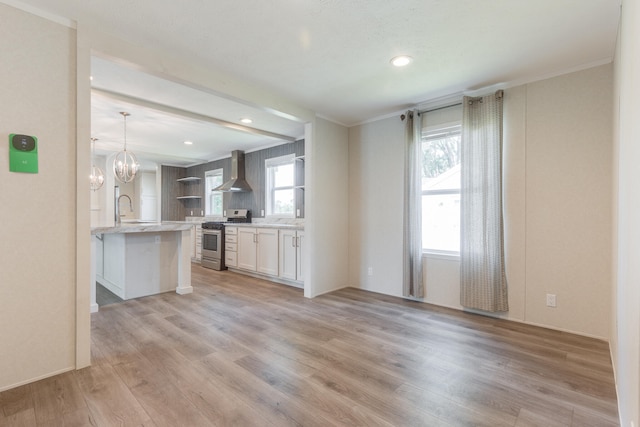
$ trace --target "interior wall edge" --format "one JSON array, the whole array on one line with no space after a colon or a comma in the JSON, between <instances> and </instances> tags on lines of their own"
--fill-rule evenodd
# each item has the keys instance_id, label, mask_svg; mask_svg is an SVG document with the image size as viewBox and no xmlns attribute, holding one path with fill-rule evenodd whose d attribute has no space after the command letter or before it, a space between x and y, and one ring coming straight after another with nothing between
<instances>
[{"instance_id":1,"label":"interior wall edge","mask_svg":"<svg viewBox=\"0 0 640 427\"><path fill-rule=\"evenodd\" d=\"M91 226L91 194L90 186L85 174L76 172L76 325L76 345L75 366L77 370L91 365L91 323L90 312L91 300L90 295L92 287L91 282L92 249L90 232ZM91 106L90 81L88 77L91 73L90 60L90 51L88 47L82 30L76 30L76 145L77 171L88 171L92 162L90 145L91 131L91 120L90 116Z\"/></svg>"}]
</instances>

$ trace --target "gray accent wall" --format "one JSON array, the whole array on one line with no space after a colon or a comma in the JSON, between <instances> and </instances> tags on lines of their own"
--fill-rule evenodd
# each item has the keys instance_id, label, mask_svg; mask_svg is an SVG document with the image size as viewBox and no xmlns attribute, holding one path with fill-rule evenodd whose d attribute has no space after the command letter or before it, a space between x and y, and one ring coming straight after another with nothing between
<instances>
[{"instance_id":1,"label":"gray accent wall","mask_svg":"<svg viewBox=\"0 0 640 427\"><path fill-rule=\"evenodd\" d=\"M223 181L230 179L231 171L231 157L184 168L162 166L162 221L175 221L184 220L186 216L203 216L204 210L205 171L223 168ZM265 160L276 157L292 154L301 159L297 161L297 168L296 185L304 186L304 140L299 140L295 142L284 144L245 154L245 171L246 179L253 191L238 193L225 193L223 197L224 209L249 209L253 218L263 217L262 211L266 209L265 192ZM304 217L304 189L299 187L296 191L296 209L300 211L299 219ZM199 177L200 181L186 182L178 182L177 179L184 177ZM177 199L177 196L196 195L201 199Z\"/></svg>"},{"instance_id":2,"label":"gray accent wall","mask_svg":"<svg viewBox=\"0 0 640 427\"><path fill-rule=\"evenodd\" d=\"M177 198L177 197L181 195L180 188L180 183L176 180L185 176L185 168L166 166L163 165L161 169L162 181L161 216L161 221L171 221L184 220L184 207Z\"/></svg>"}]
</instances>

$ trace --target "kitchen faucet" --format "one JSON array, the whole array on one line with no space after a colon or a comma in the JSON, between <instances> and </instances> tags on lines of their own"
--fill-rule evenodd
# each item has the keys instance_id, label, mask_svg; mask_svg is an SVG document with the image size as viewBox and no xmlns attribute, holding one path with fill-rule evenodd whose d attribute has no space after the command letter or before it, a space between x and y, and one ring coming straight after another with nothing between
<instances>
[{"instance_id":1,"label":"kitchen faucet","mask_svg":"<svg viewBox=\"0 0 640 427\"><path fill-rule=\"evenodd\" d=\"M115 225L121 225L120 204L120 199L125 197L129 200L130 210L132 212L134 211L131 198L127 194L119 195L119 186L115 186L114 191L114 207Z\"/></svg>"}]
</instances>

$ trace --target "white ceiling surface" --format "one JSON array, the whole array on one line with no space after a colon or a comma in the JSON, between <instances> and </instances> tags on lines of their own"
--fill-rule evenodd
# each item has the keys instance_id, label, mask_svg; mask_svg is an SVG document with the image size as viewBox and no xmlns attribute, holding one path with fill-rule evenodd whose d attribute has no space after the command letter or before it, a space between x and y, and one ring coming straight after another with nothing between
<instances>
[{"instance_id":1,"label":"white ceiling surface","mask_svg":"<svg viewBox=\"0 0 640 427\"><path fill-rule=\"evenodd\" d=\"M108 1L50 0L23 0L22 2L54 14L75 20L80 16L105 32L115 34L137 44L152 46L266 89L331 120L348 126L404 109L415 104L444 96L500 84L522 83L610 61L614 53L621 0L256 0L234 1L112 0ZM409 67L397 69L390 66L389 59L398 54L409 54L415 59Z\"/></svg>"}]
</instances>

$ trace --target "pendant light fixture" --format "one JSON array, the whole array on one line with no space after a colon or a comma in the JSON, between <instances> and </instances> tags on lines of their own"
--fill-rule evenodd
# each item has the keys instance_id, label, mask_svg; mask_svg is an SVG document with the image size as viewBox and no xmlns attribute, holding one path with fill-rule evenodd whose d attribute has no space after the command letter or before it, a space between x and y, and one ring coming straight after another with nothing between
<instances>
[{"instance_id":1,"label":"pendant light fixture","mask_svg":"<svg viewBox=\"0 0 640 427\"><path fill-rule=\"evenodd\" d=\"M104 173L100 168L95 165L94 158L94 151L95 141L97 141L97 138L91 138L91 154L92 164L90 176L90 187L92 191L96 191L102 187L104 183L105 179Z\"/></svg>"},{"instance_id":2,"label":"pendant light fixture","mask_svg":"<svg viewBox=\"0 0 640 427\"><path fill-rule=\"evenodd\" d=\"M122 183L127 183L133 181L139 168L139 165L135 156L132 152L127 151L126 128L126 119L130 114L126 112L120 112L124 119L124 149L115 155L113 166L113 172L116 179Z\"/></svg>"}]
</instances>

